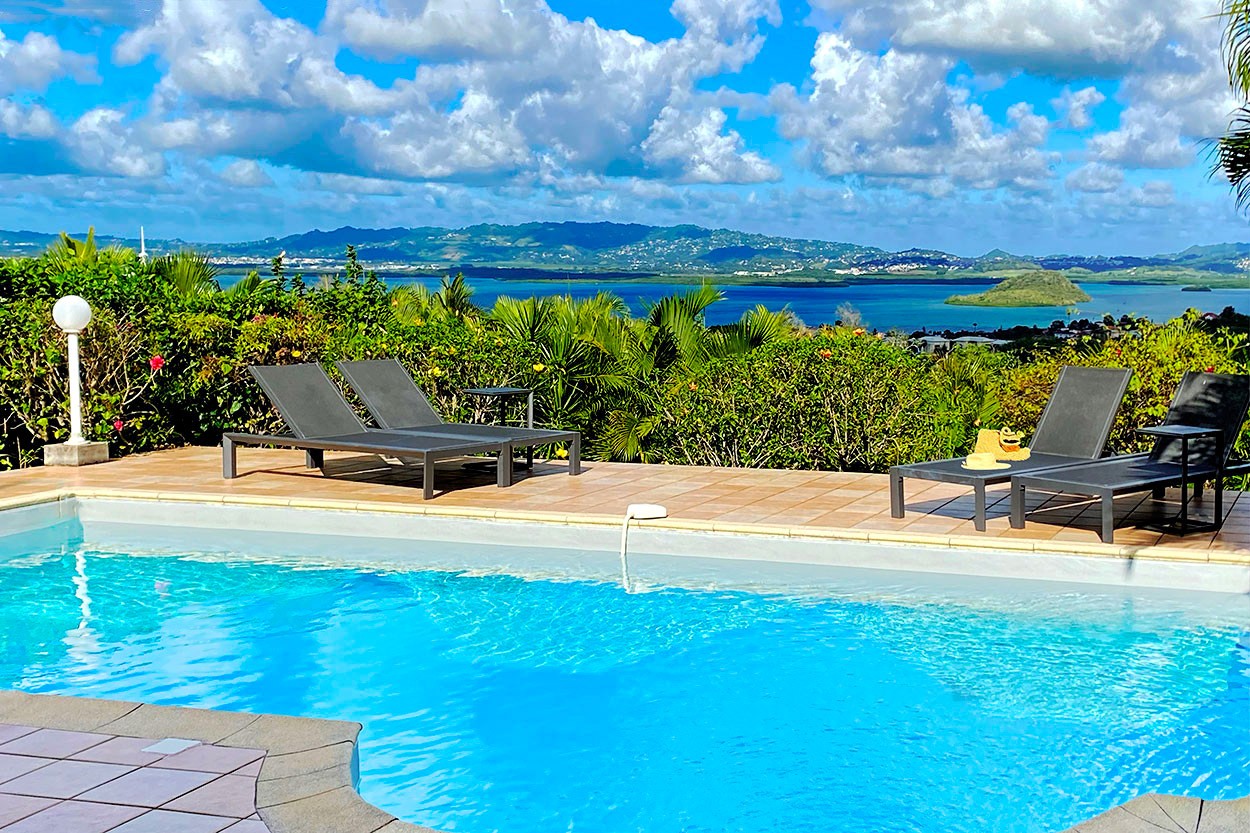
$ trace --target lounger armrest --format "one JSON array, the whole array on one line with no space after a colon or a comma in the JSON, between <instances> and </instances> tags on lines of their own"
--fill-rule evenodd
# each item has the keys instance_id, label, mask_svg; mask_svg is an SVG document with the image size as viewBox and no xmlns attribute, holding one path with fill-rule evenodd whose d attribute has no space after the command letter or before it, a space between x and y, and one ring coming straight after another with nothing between
<instances>
[{"instance_id":1,"label":"lounger armrest","mask_svg":"<svg viewBox=\"0 0 1250 833\"><path fill-rule=\"evenodd\" d=\"M1225 475L1234 475L1250 474L1250 461L1231 460L1225 465L1224 470Z\"/></svg>"},{"instance_id":2,"label":"lounger armrest","mask_svg":"<svg viewBox=\"0 0 1250 833\"><path fill-rule=\"evenodd\" d=\"M1194 439L1220 436L1224 432L1219 428L1182 425L1177 423L1136 429L1138 433L1159 437L1178 439Z\"/></svg>"}]
</instances>

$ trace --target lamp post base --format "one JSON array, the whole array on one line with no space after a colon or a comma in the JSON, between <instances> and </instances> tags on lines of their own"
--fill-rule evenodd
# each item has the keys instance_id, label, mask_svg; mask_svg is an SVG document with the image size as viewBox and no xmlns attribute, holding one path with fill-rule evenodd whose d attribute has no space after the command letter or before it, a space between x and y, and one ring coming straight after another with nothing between
<instances>
[{"instance_id":1,"label":"lamp post base","mask_svg":"<svg viewBox=\"0 0 1250 833\"><path fill-rule=\"evenodd\" d=\"M105 442L89 442L74 444L66 443L45 445L43 449L45 466L65 466L78 467L107 461L109 457L109 445Z\"/></svg>"}]
</instances>

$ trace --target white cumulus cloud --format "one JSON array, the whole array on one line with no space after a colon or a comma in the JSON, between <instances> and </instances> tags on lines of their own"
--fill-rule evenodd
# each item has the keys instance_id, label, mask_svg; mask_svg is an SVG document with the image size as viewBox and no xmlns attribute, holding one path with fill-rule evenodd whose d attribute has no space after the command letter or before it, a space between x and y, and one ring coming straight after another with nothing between
<instances>
[{"instance_id":1,"label":"white cumulus cloud","mask_svg":"<svg viewBox=\"0 0 1250 833\"><path fill-rule=\"evenodd\" d=\"M250 159L239 159L227 165L220 173L220 178L228 184L240 187L249 188L262 187L275 184L273 180L260 164Z\"/></svg>"},{"instance_id":2,"label":"white cumulus cloud","mask_svg":"<svg viewBox=\"0 0 1250 833\"><path fill-rule=\"evenodd\" d=\"M723 110L714 107L698 110L669 104L662 110L641 146L645 159L658 170L672 169L683 181L708 183L773 181L781 177L778 169L756 153L745 151L742 137L735 131L724 131L727 118Z\"/></svg>"},{"instance_id":3,"label":"white cumulus cloud","mask_svg":"<svg viewBox=\"0 0 1250 833\"><path fill-rule=\"evenodd\" d=\"M969 91L945 81L955 62L947 57L888 49L883 54L860 49L839 33L825 32L818 37L812 62L812 90L806 94L787 84L775 88L772 95L783 137L803 142L811 165L830 177L857 175L890 180L935 195L943 195L955 187L1037 189L1044 185L1053 156L1043 149L1048 133L1048 122L1023 103L1010 107L1006 127L997 127L979 105L969 101Z\"/></svg>"},{"instance_id":4,"label":"white cumulus cloud","mask_svg":"<svg viewBox=\"0 0 1250 833\"><path fill-rule=\"evenodd\" d=\"M82 83L99 82L94 56L63 50L55 38L39 32L29 32L20 40L9 39L0 30L0 95L8 95L18 91L29 92L43 92L51 82L61 78L68 77Z\"/></svg>"}]
</instances>

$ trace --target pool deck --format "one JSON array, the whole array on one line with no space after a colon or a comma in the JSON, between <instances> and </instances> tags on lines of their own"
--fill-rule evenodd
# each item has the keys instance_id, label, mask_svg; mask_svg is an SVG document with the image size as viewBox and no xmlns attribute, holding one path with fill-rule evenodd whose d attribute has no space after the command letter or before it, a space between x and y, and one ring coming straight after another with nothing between
<instances>
[{"instance_id":1,"label":"pool deck","mask_svg":"<svg viewBox=\"0 0 1250 833\"><path fill-rule=\"evenodd\" d=\"M355 791L357 723L159 706L129 702L0 691L0 830L4 833L434 833L403 821L365 802Z\"/></svg>"},{"instance_id":2,"label":"pool deck","mask_svg":"<svg viewBox=\"0 0 1250 833\"><path fill-rule=\"evenodd\" d=\"M1064 833L1244 833L1250 829L1250 796L1230 801L1205 801L1201 799L1159 794L1146 794L1112 809L1072 828Z\"/></svg>"},{"instance_id":3,"label":"pool deck","mask_svg":"<svg viewBox=\"0 0 1250 833\"><path fill-rule=\"evenodd\" d=\"M466 471L454 463L439 468L435 499L421 501L419 467L387 465L374 456L327 454L327 475L304 467L302 453L287 450L239 449L239 478L223 481L219 448L189 447L120 459L82 468L35 468L0 473L0 507L47 499L53 495L139 497L538 521L571 524L618 524L629 503L661 503L669 509L669 519L643 523L659 528L791 536L804 536L952 548L975 548L1250 565L1250 501L1240 492L1225 492L1227 519L1221 532L1175 536L1138 527L1176 513L1176 494L1159 502L1144 494L1118 499L1116 543L1103 545L1098 538L1099 508L1095 502L1073 497L1032 496L1026 530L1009 527L1007 488L990 489L987 532L977 533L972 524L973 500L970 490L948 484L910 481L905 519L891 519L886 475L588 462L579 477L569 477L564 462L538 463L532 472L518 472L511 488L496 488L493 473ZM1210 511L1209 499L1197 507Z\"/></svg>"},{"instance_id":4,"label":"pool deck","mask_svg":"<svg viewBox=\"0 0 1250 833\"><path fill-rule=\"evenodd\" d=\"M78 497L214 503L593 525L617 525L629 503L662 503L670 518L642 524L663 529L890 543L938 548L1046 553L1250 566L1250 502L1240 492L1226 492L1227 521L1222 531L1180 538L1136 527L1176 513L1175 493L1160 501L1141 495L1118 501L1116 544L1104 545L1098 540L1098 506L1067 497L1034 499L1027 529L1009 528L1005 487L990 492L987 533L974 531L972 494L959 486L911 482L906 519L889 517L888 479L883 475L601 463L586 463L581 477L568 477L565 462L540 462L531 473L518 472L513 487L498 489L492 472L469 472L454 464L439 469L436 499L422 501L419 471L361 455L328 454L326 474L304 468L301 452L241 448L238 479L222 480L219 448L181 448L80 468L38 468L0 473L0 509ZM357 723L231 713L0 691L0 833L429 833L364 802L355 791ZM1073 828L1071 833L1135 833L1144 829L1181 833L1238 833L1249 829L1250 798L1224 803L1149 794ZM172 738L199 742L182 753L154 745Z\"/></svg>"}]
</instances>

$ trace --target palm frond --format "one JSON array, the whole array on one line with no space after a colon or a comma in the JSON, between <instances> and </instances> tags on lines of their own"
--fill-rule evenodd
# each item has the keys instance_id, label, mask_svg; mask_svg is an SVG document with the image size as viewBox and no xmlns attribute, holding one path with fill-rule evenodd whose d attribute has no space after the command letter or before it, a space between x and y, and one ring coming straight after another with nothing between
<instances>
[{"instance_id":1,"label":"palm frond","mask_svg":"<svg viewBox=\"0 0 1250 833\"><path fill-rule=\"evenodd\" d=\"M1212 156L1214 157L1213 174L1217 171L1222 172L1229 182L1234 191L1238 208L1245 209L1250 203L1250 109L1242 107L1233 116L1226 134L1212 144Z\"/></svg>"},{"instance_id":2,"label":"palm frond","mask_svg":"<svg viewBox=\"0 0 1250 833\"><path fill-rule=\"evenodd\" d=\"M432 294L427 287L421 284L400 287L391 294L391 305L393 314L396 320L402 324L409 326L418 326L430 318L433 305Z\"/></svg>"},{"instance_id":3,"label":"palm frond","mask_svg":"<svg viewBox=\"0 0 1250 833\"><path fill-rule=\"evenodd\" d=\"M220 290L217 282L218 270L207 256L192 250L182 250L159 258L153 264L154 270L183 298L211 294Z\"/></svg>"},{"instance_id":4,"label":"palm frond","mask_svg":"<svg viewBox=\"0 0 1250 833\"><path fill-rule=\"evenodd\" d=\"M1232 89L1244 100L1250 99L1250 0L1224 0L1221 15L1225 21L1225 28L1222 39L1221 46Z\"/></svg>"},{"instance_id":5,"label":"palm frond","mask_svg":"<svg viewBox=\"0 0 1250 833\"><path fill-rule=\"evenodd\" d=\"M268 297L276 293L281 287L280 279L272 277L263 279L257 271L253 270L246 275L223 293L225 297L236 300L245 298L258 299Z\"/></svg>"}]
</instances>

